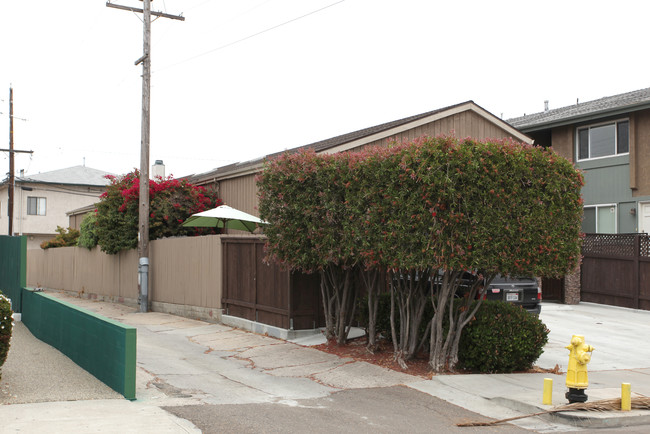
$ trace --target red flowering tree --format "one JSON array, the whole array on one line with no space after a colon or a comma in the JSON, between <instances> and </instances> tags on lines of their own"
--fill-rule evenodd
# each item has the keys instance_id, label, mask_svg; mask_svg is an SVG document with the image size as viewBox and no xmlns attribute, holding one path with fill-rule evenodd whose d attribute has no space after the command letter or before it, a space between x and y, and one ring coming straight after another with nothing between
<instances>
[{"instance_id":1,"label":"red flowering tree","mask_svg":"<svg viewBox=\"0 0 650 434\"><path fill-rule=\"evenodd\" d=\"M496 273L514 275L559 276L576 266L579 259L582 206L580 191L583 182L582 175L566 160L549 150L509 141L481 142L448 138L427 138L385 149L370 149L341 156L317 155L313 153L287 154L268 162L259 179L261 217L270 223L265 229L270 257L293 268L309 271L324 270L334 266L347 270L354 268L364 270L369 277L373 271L388 272L391 285L391 323L396 359L402 364L414 355L429 336L430 364L434 372L453 368L457 362L458 344L462 330L481 305L470 306L485 281L489 282ZM435 312L422 337L421 323L427 303ZM453 301L461 288L468 296ZM334 281L324 272L324 286Z\"/></svg>"},{"instance_id":2,"label":"red flowering tree","mask_svg":"<svg viewBox=\"0 0 650 434\"><path fill-rule=\"evenodd\" d=\"M149 236L150 240L167 237L205 234L211 231L204 228L185 228L180 225L192 214L219 206L222 202L215 193L200 186L196 186L186 181L168 177L150 180L150 207ZM120 177L108 176L110 183L97 204L95 234L102 251L112 254L128 249L136 248L138 240L139 170L134 171Z\"/></svg>"}]
</instances>

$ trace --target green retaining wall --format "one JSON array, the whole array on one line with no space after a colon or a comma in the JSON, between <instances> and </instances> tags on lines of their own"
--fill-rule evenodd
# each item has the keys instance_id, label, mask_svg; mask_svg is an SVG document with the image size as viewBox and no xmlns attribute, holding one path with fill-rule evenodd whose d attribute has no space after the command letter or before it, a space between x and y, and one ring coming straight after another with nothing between
<instances>
[{"instance_id":1,"label":"green retaining wall","mask_svg":"<svg viewBox=\"0 0 650 434\"><path fill-rule=\"evenodd\" d=\"M34 336L59 350L73 361L129 400L135 400L136 336L136 328L123 324L65 302L45 293L26 288L22 292L22 320Z\"/></svg>"},{"instance_id":2,"label":"green retaining wall","mask_svg":"<svg viewBox=\"0 0 650 434\"><path fill-rule=\"evenodd\" d=\"M27 240L26 236L10 236L2 235L0 238L0 289L12 302L12 308L14 312L21 313L21 289L26 286L26 262Z\"/></svg>"}]
</instances>

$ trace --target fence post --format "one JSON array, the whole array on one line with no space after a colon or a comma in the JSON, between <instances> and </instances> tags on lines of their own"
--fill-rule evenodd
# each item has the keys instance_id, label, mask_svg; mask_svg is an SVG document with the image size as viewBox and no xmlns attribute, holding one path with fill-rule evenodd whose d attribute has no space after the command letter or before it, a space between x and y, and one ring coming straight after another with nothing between
<instances>
[{"instance_id":1,"label":"fence post","mask_svg":"<svg viewBox=\"0 0 650 434\"><path fill-rule=\"evenodd\" d=\"M641 244L640 240L641 238L641 234L636 234L634 241L634 246L633 281L635 286L633 296L634 294L634 305L636 309L639 309L640 280L640 264L641 248Z\"/></svg>"}]
</instances>

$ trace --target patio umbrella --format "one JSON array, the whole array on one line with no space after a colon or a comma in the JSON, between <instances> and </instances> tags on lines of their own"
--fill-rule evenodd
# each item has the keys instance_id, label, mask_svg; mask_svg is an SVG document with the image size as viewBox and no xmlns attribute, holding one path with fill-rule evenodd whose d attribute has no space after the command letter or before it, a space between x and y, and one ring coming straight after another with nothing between
<instances>
[{"instance_id":1,"label":"patio umbrella","mask_svg":"<svg viewBox=\"0 0 650 434\"><path fill-rule=\"evenodd\" d=\"M210 227L234 229L252 232L255 230L258 224L268 224L266 222L257 217L225 205L222 205L213 209L194 214L181 225L185 227Z\"/></svg>"}]
</instances>

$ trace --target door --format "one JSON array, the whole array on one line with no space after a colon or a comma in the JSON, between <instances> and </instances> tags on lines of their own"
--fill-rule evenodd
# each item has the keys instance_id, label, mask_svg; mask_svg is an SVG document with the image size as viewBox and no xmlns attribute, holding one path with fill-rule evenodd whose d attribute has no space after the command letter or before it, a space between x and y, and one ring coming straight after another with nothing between
<instances>
[{"instance_id":1,"label":"door","mask_svg":"<svg viewBox=\"0 0 650 434\"><path fill-rule=\"evenodd\" d=\"M638 231L641 232L650 233L650 202L646 202L644 203L639 203L639 227Z\"/></svg>"},{"instance_id":2,"label":"door","mask_svg":"<svg viewBox=\"0 0 650 434\"><path fill-rule=\"evenodd\" d=\"M542 278L542 299L546 301L563 301L564 293L564 278L557 279L551 278Z\"/></svg>"}]
</instances>

